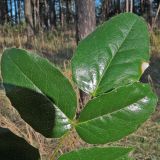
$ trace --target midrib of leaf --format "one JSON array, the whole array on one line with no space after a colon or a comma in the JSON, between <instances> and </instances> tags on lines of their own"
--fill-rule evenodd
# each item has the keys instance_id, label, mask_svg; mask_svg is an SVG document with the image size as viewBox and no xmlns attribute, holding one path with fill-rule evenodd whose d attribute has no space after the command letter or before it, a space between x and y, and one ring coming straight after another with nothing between
<instances>
[{"instance_id":1,"label":"midrib of leaf","mask_svg":"<svg viewBox=\"0 0 160 160\"><path fill-rule=\"evenodd\" d=\"M134 104L134 103L130 103L124 106L120 109L116 110L112 112L110 112L106 114L101 115L99 116L86 121L80 122L79 121L76 125L87 123L91 121L93 121L99 119L101 117L106 117L115 113L119 112L123 110L132 104ZM143 99L148 96L144 96L142 97L138 99L137 99L135 103Z\"/></svg>"},{"instance_id":2,"label":"midrib of leaf","mask_svg":"<svg viewBox=\"0 0 160 160\"><path fill-rule=\"evenodd\" d=\"M104 75L105 75L107 71L110 66L110 65L115 57L116 57L119 51L125 42L127 38L132 30L134 25L137 23L138 19L136 19L131 26L131 27L128 32L126 36L120 45L116 52L116 54L114 54L107 66L105 68L102 74L102 76L101 76L96 88L95 87L95 91L92 93L92 97L93 95L95 98L96 94L96 93L100 84L102 80Z\"/></svg>"},{"instance_id":3,"label":"midrib of leaf","mask_svg":"<svg viewBox=\"0 0 160 160\"><path fill-rule=\"evenodd\" d=\"M9 56L7 56L13 63L22 74L35 88L39 90L38 91L42 94L43 94L44 97L50 102L55 106L53 107L56 107L53 103L43 92L34 82L33 80L32 82L32 78L31 80L28 75L22 71L21 67ZM69 119L68 116L66 116L66 114L60 110L59 106L58 108L59 110L67 117L70 122L71 122L73 121ZM39 65L37 64L33 62L34 64Z\"/></svg>"}]
</instances>

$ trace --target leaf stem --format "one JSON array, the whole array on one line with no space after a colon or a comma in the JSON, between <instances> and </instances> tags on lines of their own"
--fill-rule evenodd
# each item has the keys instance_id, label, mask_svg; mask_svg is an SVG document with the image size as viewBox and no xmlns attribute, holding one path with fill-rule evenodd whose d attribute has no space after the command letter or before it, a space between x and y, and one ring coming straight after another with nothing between
<instances>
[{"instance_id":1,"label":"leaf stem","mask_svg":"<svg viewBox=\"0 0 160 160\"><path fill-rule=\"evenodd\" d=\"M64 134L60 140L59 144L57 146L53 152L51 156L50 160L57 160L55 158L61 146L62 146L65 139L68 135L69 135L73 128L71 128L71 130L70 130L65 134Z\"/></svg>"}]
</instances>

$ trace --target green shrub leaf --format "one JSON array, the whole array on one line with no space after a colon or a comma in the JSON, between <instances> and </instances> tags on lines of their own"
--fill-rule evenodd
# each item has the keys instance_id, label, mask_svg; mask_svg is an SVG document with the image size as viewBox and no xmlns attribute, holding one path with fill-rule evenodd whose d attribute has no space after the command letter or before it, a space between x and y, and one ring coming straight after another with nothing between
<instances>
[{"instance_id":1,"label":"green shrub leaf","mask_svg":"<svg viewBox=\"0 0 160 160\"><path fill-rule=\"evenodd\" d=\"M157 97L153 93L149 85L139 83L135 83L130 85L116 89L108 93L102 95L89 101L80 115L79 123L76 127L76 129L81 138L85 141L92 144L101 144L118 140L124 137L135 131L139 126L142 123L149 118L150 114L154 111L157 101Z\"/></svg>"},{"instance_id":2,"label":"green shrub leaf","mask_svg":"<svg viewBox=\"0 0 160 160\"><path fill-rule=\"evenodd\" d=\"M3 160L38 160L40 159L40 155L39 154L38 149L35 148L31 146L23 139L19 137L18 137L8 130L9 129L0 128L0 159Z\"/></svg>"},{"instance_id":3,"label":"green shrub leaf","mask_svg":"<svg viewBox=\"0 0 160 160\"><path fill-rule=\"evenodd\" d=\"M3 80L8 97L12 100L12 103L17 110L21 111L21 115L27 123L28 122L31 126L34 122L34 127L36 123L35 129L39 131L43 130L43 134L48 137L58 137L64 134L66 130L70 129L69 119L73 119L74 118L77 105L76 95L70 83L69 82L58 69L57 69L48 61L36 55L31 54L24 50L12 48L5 50L2 56L1 67L2 74ZM50 128L50 132L47 133L48 127ZM48 121L49 123L51 126L47 126ZM47 102L50 105L46 105ZM50 121L53 119L53 122ZM50 117L53 116L53 118Z\"/></svg>"},{"instance_id":4,"label":"green shrub leaf","mask_svg":"<svg viewBox=\"0 0 160 160\"><path fill-rule=\"evenodd\" d=\"M126 84L135 82L140 79L141 73L141 63L149 60L149 38L146 24L141 18L133 14L129 13L124 13L116 16L99 27L92 33L88 37L81 41L72 60L73 79L77 84L80 89L95 96Z\"/></svg>"},{"instance_id":5,"label":"green shrub leaf","mask_svg":"<svg viewBox=\"0 0 160 160\"><path fill-rule=\"evenodd\" d=\"M62 155L58 160L129 160L128 155L130 151L131 153L131 149L129 148L112 147L108 148L103 148L95 147L93 148L83 149L75 151L70 152Z\"/></svg>"}]
</instances>

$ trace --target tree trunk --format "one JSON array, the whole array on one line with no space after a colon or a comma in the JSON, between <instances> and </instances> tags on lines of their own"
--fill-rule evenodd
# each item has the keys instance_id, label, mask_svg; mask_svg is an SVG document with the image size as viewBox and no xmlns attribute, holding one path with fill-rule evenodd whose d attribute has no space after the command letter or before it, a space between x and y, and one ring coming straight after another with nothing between
<instances>
[{"instance_id":1,"label":"tree trunk","mask_svg":"<svg viewBox=\"0 0 160 160\"><path fill-rule=\"evenodd\" d=\"M70 21L70 11L69 4L69 0L66 0L66 21L67 27L69 25Z\"/></svg>"},{"instance_id":2,"label":"tree trunk","mask_svg":"<svg viewBox=\"0 0 160 160\"><path fill-rule=\"evenodd\" d=\"M34 30L37 34L39 32L40 24L39 8L39 0L32 0L33 8L33 22Z\"/></svg>"},{"instance_id":3,"label":"tree trunk","mask_svg":"<svg viewBox=\"0 0 160 160\"><path fill-rule=\"evenodd\" d=\"M49 29L50 28L50 24L49 19L50 21L49 16L49 5L48 0L44 0L45 11L44 14L44 22L46 29Z\"/></svg>"},{"instance_id":4,"label":"tree trunk","mask_svg":"<svg viewBox=\"0 0 160 160\"><path fill-rule=\"evenodd\" d=\"M61 5L61 0L59 0L59 4L58 2L59 8L59 21L61 24L61 18L62 20L61 14L62 10Z\"/></svg>"},{"instance_id":5,"label":"tree trunk","mask_svg":"<svg viewBox=\"0 0 160 160\"><path fill-rule=\"evenodd\" d=\"M14 8L15 20L16 25L17 23L17 2L18 1L14 0Z\"/></svg>"},{"instance_id":6,"label":"tree trunk","mask_svg":"<svg viewBox=\"0 0 160 160\"><path fill-rule=\"evenodd\" d=\"M12 6L12 0L9 1L10 5L10 20L12 24L13 17Z\"/></svg>"},{"instance_id":7,"label":"tree trunk","mask_svg":"<svg viewBox=\"0 0 160 160\"><path fill-rule=\"evenodd\" d=\"M77 43L81 40L83 39L93 31L94 31L94 30L96 26L95 8L95 4L94 0L76 0L76 5L77 15L76 20L77 18L77 28L76 26L77 33L76 38L77 36ZM81 106L79 107L82 107L83 106L85 102L86 96L84 92L80 90L80 98Z\"/></svg>"},{"instance_id":8,"label":"tree trunk","mask_svg":"<svg viewBox=\"0 0 160 160\"><path fill-rule=\"evenodd\" d=\"M55 4L55 0L50 0L50 6L49 4L50 10L50 21L51 27L52 29L56 28L56 19L57 19L56 15Z\"/></svg>"},{"instance_id":9,"label":"tree trunk","mask_svg":"<svg viewBox=\"0 0 160 160\"><path fill-rule=\"evenodd\" d=\"M18 20L20 24L21 18L21 0L18 0Z\"/></svg>"},{"instance_id":10,"label":"tree trunk","mask_svg":"<svg viewBox=\"0 0 160 160\"><path fill-rule=\"evenodd\" d=\"M60 0L59 4L60 8L60 18L61 28L65 27L64 26L64 13L63 2L64 1Z\"/></svg>"},{"instance_id":11,"label":"tree trunk","mask_svg":"<svg viewBox=\"0 0 160 160\"><path fill-rule=\"evenodd\" d=\"M126 12L129 12L129 0L126 0Z\"/></svg>"},{"instance_id":12,"label":"tree trunk","mask_svg":"<svg viewBox=\"0 0 160 160\"><path fill-rule=\"evenodd\" d=\"M152 4L151 0L146 0L146 8L147 16L147 20L150 25L152 25L152 6L151 2Z\"/></svg>"},{"instance_id":13,"label":"tree trunk","mask_svg":"<svg viewBox=\"0 0 160 160\"><path fill-rule=\"evenodd\" d=\"M77 42L83 39L94 30L96 26L95 9L95 5L94 0L77 0L76 6L77 10Z\"/></svg>"},{"instance_id":14,"label":"tree trunk","mask_svg":"<svg viewBox=\"0 0 160 160\"><path fill-rule=\"evenodd\" d=\"M120 13L121 11L121 4L120 0L117 0L117 12Z\"/></svg>"},{"instance_id":15,"label":"tree trunk","mask_svg":"<svg viewBox=\"0 0 160 160\"><path fill-rule=\"evenodd\" d=\"M132 14L133 10L133 0L130 0L130 11Z\"/></svg>"},{"instance_id":16,"label":"tree trunk","mask_svg":"<svg viewBox=\"0 0 160 160\"><path fill-rule=\"evenodd\" d=\"M8 21L8 6L7 1L0 1L0 24L2 24L2 25L6 22Z\"/></svg>"},{"instance_id":17,"label":"tree trunk","mask_svg":"<svg viewBox=\"0 0 160 160\"><path fill-rule=\"evenodd\" d=\"M102 2L101 13L101 17L102 21L104 21L108 19L109 18L110 6L110 5L112 1L110 0L103 0Z\"/></svg>"},{"instance_id":18,"label":"tree trunk","mask_svg":"<svg viewBox=\"0 0 160 160\"><path fill-rule=\"evenodd\" d=\"M33 21L32 15L31 0L27 0L23 1L26 3L24 3L25 7L25 18L27 26L27 32L28 32L27 37L28 41L27 39L28 44L27 45L31 45L29 43L33 42L32 41L32 38L34 34Z\"/></svg>"}]
</instances>

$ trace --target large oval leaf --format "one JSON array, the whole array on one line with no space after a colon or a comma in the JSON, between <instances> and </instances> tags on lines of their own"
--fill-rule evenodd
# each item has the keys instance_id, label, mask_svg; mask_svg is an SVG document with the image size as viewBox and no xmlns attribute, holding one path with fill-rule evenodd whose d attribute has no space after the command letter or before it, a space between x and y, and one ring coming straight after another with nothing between
<instances>
[{"instance_id":1,"label":"large oval leaf","mask_svg":"<svg viewBox=\"0 0 160 160\"><path fill-rule=\"evenodd\" d=\"M129 148L112 147L108 148L103 148L95 147L93 148L83 149L75 151L70 152L62 155L58 160L130 160L130 158L128 158L128 155L130 151L131 153L131 149Z\"/></svg>"},{"instance_id":2,"label":"large oval leaf","mask_svg":"<svg viewBox=\"0 0 160 160\"><path fill-rule=\"evenodd\" d=\"M108 91L114 88L139 80L141 73L141 66L142 62L149 60L149 38L146 24L141 18L133 14L129 13L125 13L117 16L113 18L99 27L85 39L81 41L72 60L73 79L82 90L95 96Z\"/></svg>"},{"instance_id":3,"label":"large oval leaf","mask_svg":"<svg viewBox=\"0 0 160 160\"><path fill-rule=\"evenodd\" d=\"M8 85L4 84L7 95L12 103L12 104L17 110L20 114L23 119L29 124L38 132L46 136L47 137L59 137L61 136L71 128L71 124L69 123L69 119L65 116L63 112L45 96L44 95L34 91L26 88Z\"/></svg>"},{"instance_id":4,"label":"large oval leaf","mask_svg":"<svg viewBox=\"0 0 160 160\"><path fill-rule=\"evenodd\" d=\"M56 133L56 137L64 134L64 130L68 129L70 125L68 122L69 120L74 118L76 109L77 103L76 95L71 85L67 79L63 75L63 74L48 61L36 55L31 54L24 50L12 48L5 50L2 56L1 65L1 69L3 81L6 87L6 85L14 86L33 91L34 91L46 97L46 99L50 100L59 108L55 109L48 110L48 114L52 115L55 114L61 122L56 119L53 123L58 122L58 124L63 124L62 121L65 121L64 125L58 125L59 133ZM24 101L26 102L25 106L20 107L27 107L27 104L31 103L29 99L34 103L34 99L30 96L26 97L24 96L28 94L23 91L23 95L17 94L19 101L23 101L23 99L27 99ZM43 110L39 106L35 106L34 110L37 110L37 115L41 115L45 114L46 109L44 108L44 114L38 113ZM28 109L28 113L33 120L35 117L35 111L33 115L32 109ZM9 93L15 94L10 89L6 88L6 90L11 97ZM52 110L54 110L56 113L49 112ZM45 123L44 115L42 119ZM46 107L44 103L42 102L43 106ZM14 107L20 108L15 105ZM13 91L17 92L17 89ZM50 135L50 138L54 135ZM16 97L15 95L11 98ZM34 120L38 123L39 121ZM48 136L49 135L44 135L48 137ZM24 103L20 104L23 105ZM46 121L47 123L47 118Z\"/></svg>"},{"instance_id":5,"label":"large oval leaf","mask_svg":"<svg viewBox=\"0 0 160 160\"><path fill-rule=\"evenodd\" d=\"M38 160L40 159L40 155L39 154L38 149L35 148L29 145L26 141L21 138L18 137L12 133L7 129L0 128L0 159L3 160Z\"/></svg>"},{"instance_id":6,"label":"large oval leaf","mask_svg":"<svg viewBox=\"0 0 160 160\"><path fill-rule=\"evenodd\" d=\"M118 140L129 134L133 132L138 128L140 124L147 120L150 115L154 110L157 102L157 98L153 93L148 85L139 83L134 83L134 84L123 87L116 89L111 92L104 94L90 101L89 102L81 113L80 116L79 122L76 127L76 129L81 138L87 142L93 144L101 144Z\"/></svg>"}]
</instances>

